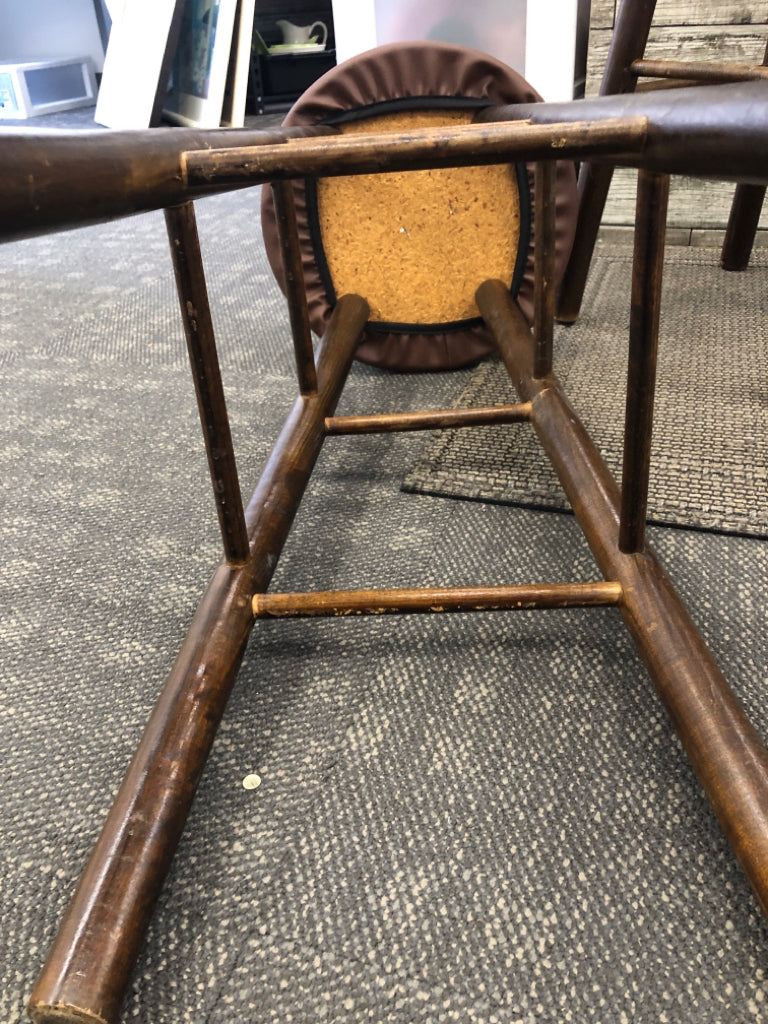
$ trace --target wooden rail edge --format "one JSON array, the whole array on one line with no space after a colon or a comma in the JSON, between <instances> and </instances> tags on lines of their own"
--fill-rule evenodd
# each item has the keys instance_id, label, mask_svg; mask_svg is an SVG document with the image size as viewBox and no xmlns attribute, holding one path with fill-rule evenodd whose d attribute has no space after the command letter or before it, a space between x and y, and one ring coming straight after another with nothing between
<instances>
[{"instance_id":1,"label":"wooden rail edge","mask_svg":"<svg viewBox=\"0 0 768 1024\"><path fill-rule=\"evenodd\" d=\"M325 431L328 436L398 432L528 422L530 418L531 409L530 402L505 405L447 409L373 415L329 417L325 421Z\"/></svg>"},{"instance_id":2,"label":"wooden rail edge","mask_svg":"<svg viewBox=\"0 0 768 1024\"><path fill-rule=\"evenodd\" d=\"M622 586L614 581L581 583L504 586L341 591L275 594L256 594L253 599L254 618L376 615L387 614L461 612L569 608L574 607L614 606L621 602Z\"/></svg>"}]
</instances>

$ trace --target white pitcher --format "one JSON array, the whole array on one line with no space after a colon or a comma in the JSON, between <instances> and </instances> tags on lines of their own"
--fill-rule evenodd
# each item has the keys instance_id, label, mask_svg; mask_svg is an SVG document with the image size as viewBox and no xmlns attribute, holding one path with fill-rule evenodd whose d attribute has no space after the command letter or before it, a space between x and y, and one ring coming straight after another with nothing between
<instances>
[{"instance_id":1,"label":"white pitcher","mask_svg":"<svg viewBox=\"0 0 768 1024\"><path fill-rule=\"evenodd\" d=\"M326 24L321 21L315 21L311 26L298 26L286 20L282 19L276 22L277 26L281 29L284 43L291 45L298 45L312 43L319 43L323 48L326 45L328 33ZM311 38L313 33L318 26L322 33L322 38L319 40Z\"/></svg>"}]
</instances>

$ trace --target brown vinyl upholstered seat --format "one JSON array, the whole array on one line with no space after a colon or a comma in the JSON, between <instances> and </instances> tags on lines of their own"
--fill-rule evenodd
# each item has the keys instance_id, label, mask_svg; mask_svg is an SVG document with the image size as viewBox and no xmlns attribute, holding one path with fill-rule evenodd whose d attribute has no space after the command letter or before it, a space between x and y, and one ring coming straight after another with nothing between
<instances>
[{"instance_id":1,"label":"brown vinyl upholstered seat","mask_svg":"<svg viewBox=\"0 0 768 1024\"><path fill-rule=\"evenodd\" d=\"M474 303L475 288L491 276L506 281L524 313L531 319L533 295L532 164L401 172L293 182L311 327L322 335L338 295L352 290L365 296L372 308L371 319L356 356L362 361L396 370L446 369L472 364L494 348ZM291 109L284 122L287 127L331 123L344 132L403 130L409 127L469 123L478 109L493 105L538 101L540 97L519 74L486 54L443 43L409 43L375 48L333 69L316 82ZM558 280L568 259L574 233L577 202L574 165L563 160L558 164L556 184L556 266ZM271 194L265 189L261 220L268 257L279 282L282 278L281 258Z\"/></svg>"}]
</instances>

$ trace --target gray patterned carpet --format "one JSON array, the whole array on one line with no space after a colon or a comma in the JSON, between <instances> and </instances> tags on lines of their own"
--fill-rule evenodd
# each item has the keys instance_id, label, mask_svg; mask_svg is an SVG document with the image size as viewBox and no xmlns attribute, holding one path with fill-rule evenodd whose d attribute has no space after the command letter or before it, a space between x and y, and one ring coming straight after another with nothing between
<instances>
[{"instance_id":1,"label":"gray patterned carpet","mask_svg":"<svg viewBox=\"0 0 768 1024\"><path fill-rule=\"evenodd\" d=\"M257 627L125 1005L124 1020L140 1024L394 1022L738 1024L768 1020L768 930L613 610L270 623ZM15 1022L217 555L216 532L161 219L153 216L4 247L0 296L2 563L0 567L0 853L0 1022ZM330 440L278 571L277 589L596 578L595 566L571 516L402 493L399 483L424 443L414 436ZM255 197L243 194L199 203L200 226L243 487L249 493L293 395L287 318L260 251ZM762 539L653 528L653 542L758 728L768 735L766 598L768 546ZM471 374L399 377L356 366L343 405L345 412L450 405ZM253 771L262 777L259 789L244 790L241 779ZM734 279L717 277L723 296Z\"/></svg>"},{"instance_id":2,"label":"gray patterned carpet","mask_svg":"<svg viewBox=\"0 0 768 1024\"><path fill-rule=\"evenodd\" d=\"M731 275L724 288L717 249L670 247L666 253L648 518L657 523L759 536L768 535L768 345L766 339L768 254L757 248L747 273ZM618 480L621 475L632 247L610 245L599 248L592 265L581 318L574 326L556 328L556 369L573 403ZM443 431L428 443L403 483L407 490L443 496L557 509L568 508L563 490L530 429L489 428ZM517 400L504 365L494 361L480 366L457 401L459 405L497 404Z\"/></svg>"}]
</instances>

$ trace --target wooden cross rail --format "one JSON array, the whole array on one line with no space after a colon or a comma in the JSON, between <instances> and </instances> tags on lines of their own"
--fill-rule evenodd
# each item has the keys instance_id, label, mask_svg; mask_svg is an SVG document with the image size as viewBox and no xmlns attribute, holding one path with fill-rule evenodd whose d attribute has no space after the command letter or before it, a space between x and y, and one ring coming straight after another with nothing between
<instances>
[{"instance_id":1,"label":"wooden cross rail","mask_svg":"<svg viewBox=\"0 0 768 1024\"><path fill-rule=\"evenodd\" d=\"M606 606L616 606L622 599L622 587L617 581L562 584L445 588L398 589L272 594L256 594L253 599L253 612L256 619L274 617L287 618L333 616L516 610Z\"/></svg>"},{"instance_id":2,"label":"wooden cross rail","mask_svg":"<svg viewBox=\"0 0 768 1024\"><path fill-rule=\"evenodd\" d=\"M330 417L325 420L325 431L328 436L386 433L513 423L529 421L531 406L528 402L505 405L421 411L414 412L356 416Z\"/></svg>"},{"instance_id":3,"label":"wooden cross rail","mask_svg":"<svg viewBox=\"0 0 768 1024\"><path fill-rule=\"evenodd\" d=\"M525 121L463 125L449 128L420 129L411 133L386 133L336 137L332 139L303 138L279 144L190 151L182 154L182 172L185 184L189 187L255 184L285 178L316 176L339 176L400 170L411 170L511 162L517 160L584 158L606 153L639 153L644 147L648 125L644 115L564 124L533 125Z\"/></svg>"},{"instance_id":4,"label":"wooden cross rail","mask_svg":"<svg viewBox=\"0 0 768 1024\"><path fill-rule=\"evenodd\" d=\"M734 64L707 62L639 59L632 62L631 69L634 76L664 79L682 79L692 82L715 84L729 82L750 81L768 79L768 67L760 65Z\"/></svg>"}]
</instances>

